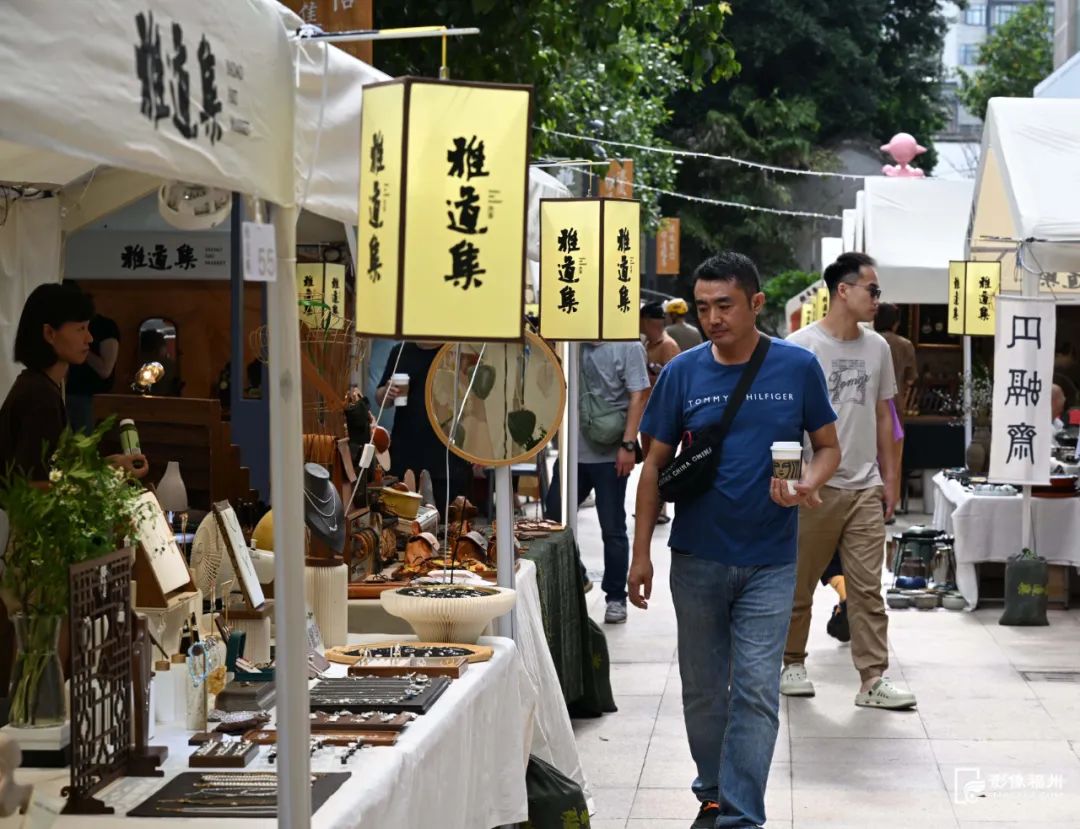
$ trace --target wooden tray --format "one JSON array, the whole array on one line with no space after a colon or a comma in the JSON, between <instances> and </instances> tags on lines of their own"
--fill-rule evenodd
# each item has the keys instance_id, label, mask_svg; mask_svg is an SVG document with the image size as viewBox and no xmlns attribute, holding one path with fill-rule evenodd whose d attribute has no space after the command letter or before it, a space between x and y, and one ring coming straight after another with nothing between
<instances>
[{"instance_id":1,"label":"wooden tray","mask_svg":"<svg viewBox=\"0 0 1080 829\"><path fill-rule=\"evenodd\" d=\"M348 599L378 599L382 592L392 589L409 586L409 582L405 581L388 581L380 583L362 583L364 582L350 583L348 586Z\"/></svg>"},{"instance_id":2,"label":"wooden tray","mask_svg":"<svg viewBox=\"0 0 1080 829\"><path fill-rule=\"evenodd\" d=\"M259 747L256 743L245 739L240 745L235 741L212 741L203 745L189 756L189 768L244 768L259 754ZM234 754L226 754L231 750L239 748L245 742L247 747Z\"/></svg>"},{"instance_id":3,"label":"wooden tray","mask_svg":"<svg viewBox=\"0 0 1080 829\"><path fill-rule=\"evenodd\" d=\"M359 714L348 714L338 715L337 720L331 720L333 714L322 711L316 711L311 714L310 727L311 733L327 733L338 731L401 732L416 718L412 714L397 714L393 719L383 723L377 718L362 719Z\"/></svg>"},{"instance_id":4,"label":"wooden tray","mask_svg":"<svg viewBox=\"0 0 1080 829\"><path fill-rule=\"evenodd\" d=\"M387 747L395 745L398 737L398 732L365 730L366 731L318 732L319 738L330 745L347 745L359 741L365 744L378 747L383 746ZM244 739L258 745L275 745L277 741L277 731L273 729L262 729L251 731L244 735Z\"/></svg>"},{"instance_id":5,"label":"wooden tray","mask_svg":"<svg viewBox=\"0 0 1080 829\"><path fill-rule=\"evenodd\" d=\"M359 660L361 651L366 648L372 652L383 649L390 649L400 644L404 648L447 647L457 648L469 653L467 662L474 663L484 662L491 659L494 653L492 648L481 645L450 643L440 643L391 640L372 643L366 643L332 647L325 652L326 658L331 662L341 664L352 665ZM372 653L372 656L381 656L384 654Z\"/></svg>"},{"instance_id":6,"label":"wooden tray","mask_svg":"<svg viewBox=\"0 0 1080 829\"><path fill-rule=\"evenodd\" d=\"M429 657L376 658L361 664L355 663L348 668L349 676L399 676L410 673L431 676L444 676L456 679L464 673L468 665L468 658L464 656L456 657Z\"/></svg>"}]
</instances>

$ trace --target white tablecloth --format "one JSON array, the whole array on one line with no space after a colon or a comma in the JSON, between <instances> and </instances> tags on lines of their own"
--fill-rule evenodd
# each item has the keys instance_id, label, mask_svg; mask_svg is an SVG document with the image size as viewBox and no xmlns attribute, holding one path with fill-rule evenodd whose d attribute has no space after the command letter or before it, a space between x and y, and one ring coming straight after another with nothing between
<instances>
[{"instance_id":1,"label":"white tablecloth","mask_svg":"<svg viewBox=\"0 0 1080 829\"><path fill-rule=\"evenodd\" d=\"M581 786L591 807L591 794L580 760L577 744L563 697L560 682L549 650L542 617L535 562L523 559L518 562L514 585L518 596L515 611L515 633L519 653L535 696L538 701L531 753L554 766ZM412 631L404 620L388 615L378 600L350 600L349 605L349 631L353 634L376 630L395 633Z\"/></svg>"},{"instance_id":2,"label":"white tablecloth","mask_svg":"<svg viewBox=\"0 0 1080 829\"><path fill-rule=\"evenodd\" d=\"M346 767L339 764L340 749L324 749L312 759L312 771L334 772L351 771L353 775L312 818L312 826L321 829L360 827L364 829L486 829L527 820L525 777L536 699L514 642L500 638L484 638L481 643L495 648L490 662L472 665L460 679L454 681L428 714L415 720L402 734L395 747L364 749ZM58 829L123 826L135 829L165 829L161 819L118 819L163 785L164 779L124 778L97 795L118 811L114 816L61 816L55 824ZM187 770L187 756L194 750L186 745L186 732L160 729L156 745L167 745L171 753L165 769L168 778ZM54 795L70 780L66 769L54 771L19 770L18 782L31 782ZM263 829L277 824L267 819L172 819L166 823L196 823L216 829ZM246 770L274 768L265 761L266 749ZM0 819L2 829L19 827L18 817Z\"/></svg>"},{"instance_id":3,"label":"white tablecloth","mask_svg":"<svg viewBox=\"0 0 1080 829\"><path fill-rule=\"evenodd\" d=\"M955 536L955 552L958 587L968 603L969 609L974 609L978 601L978 582L975 564L982 562L1004 562L1021 551L1022 496L975 496L958 482L939 474L934 477L934 527ZM1080 498L1059 499L1032 498L1032 522L1036 552L1051 564L1080 566Z\"/></svg>"}]
</instances>

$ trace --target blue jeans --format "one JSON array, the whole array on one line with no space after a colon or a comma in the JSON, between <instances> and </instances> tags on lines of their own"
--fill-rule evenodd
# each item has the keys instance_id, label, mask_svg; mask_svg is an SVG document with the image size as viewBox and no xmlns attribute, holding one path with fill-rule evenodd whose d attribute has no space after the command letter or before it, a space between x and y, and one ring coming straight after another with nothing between
<instances>
[{"instance_id":1,"label":"blue jeans","mask_svg":"<svg viewBox=\"0 0 1080 829\"><path fill-rule=\"evenodd\" d=\"M595 492L596 508L601 529L604 548L604 574L601 586L607 601L626 601L630 548L626 525L625 499L628 477L618 477L614 461L601 463L578 463L578 491L579 503L584 501L591 492ZM559 468L557 460L546 504L546 515L553 520L562 521Z\"/></svg>"},{"instance_id":2,"label":"blue jeans","mask_svg":"<svg viewBox=\"0 0 1080 829\"><path fill-rule=\"evenodd\" d=\"M691 788L700 801L713 800L721 805L716 829L755 827L765 824L764 795L778 731L779 686L783 652L792 608L796 571L796 563L774 566L730 566L673 551L670 582L678 626L678 646L685 724L698 775Z\"/></svg>"}]
</instances>

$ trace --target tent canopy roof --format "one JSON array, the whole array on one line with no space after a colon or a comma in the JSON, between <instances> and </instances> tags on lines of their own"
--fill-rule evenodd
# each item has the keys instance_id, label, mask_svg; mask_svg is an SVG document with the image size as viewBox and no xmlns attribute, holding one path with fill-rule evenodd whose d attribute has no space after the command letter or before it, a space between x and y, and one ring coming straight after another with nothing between
<instances>
[{"instance_id":1,"label":"tent canopy roof","mask_svg":"<svg viewBox=\"0 0 1080 829\"><path fill-rule=\"evenodd\" d=\"M947 303L947 279L949 260L964 259L964 237L970 211L973 183L969 181L880 177L866 179L865 200L865 252L876 259L885 301L897 303Z\"/></svg>"},{"instance_id":2,"label":"tent canopy roof","mask_svg":"<svg viewBox=\"0 0 1080 829\"><path fill-rule=\"evenodd\" d=\"M1031 259L1045 272L1080 272L1080 213L1076 207L1076 193L1080 191L1080 99L1045 99L995 98L990 100L983 136L982 153L968 238L972 254L1015 249L1017 241L1027 241Z\"/></svg>"}]
</instances>

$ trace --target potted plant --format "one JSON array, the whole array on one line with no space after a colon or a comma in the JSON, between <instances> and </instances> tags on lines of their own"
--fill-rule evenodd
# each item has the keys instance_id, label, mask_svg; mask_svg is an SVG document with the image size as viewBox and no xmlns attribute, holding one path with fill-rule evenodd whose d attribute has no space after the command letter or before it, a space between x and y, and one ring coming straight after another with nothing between
<instances>
[{"instance_id":1,"label":"potted plant","mask_svg":"<svg viewBox=\"0 0 1080 829\"><path fill-rule=\"evenodd\" d=\"M48 485L32 481L19 470L5 470L0 480L0 508L8 514L9 538L2 557L3 569L0 584L16 633L16 658L11 682L9 723L16 727L47 727L62 724L67 716L63 673L57 650L61 624L69 609L69 566L107 554L121 547L136 515L139 488L131 486L127 473L110 465L99 453L99 443L113 423L110 418L89 436L65 430L51 459Z\"/></svg>"},{"instance_id":2,"label":"potted plant","mask_svg":"<svg viewBox=\"0 0 1080 829\"><path fill-rule=\"evenodd\" d=\"M993 379L989 368L984 362L975 362L971 372L960 376L960 388L956 399L947 399L946 404L961 417L970 414L972 421L972 440L966 451L966 466L972 475L981 476L987 473L989 462L991 439L991 419L993 404Z\"/></svg>"}]
</instances>

